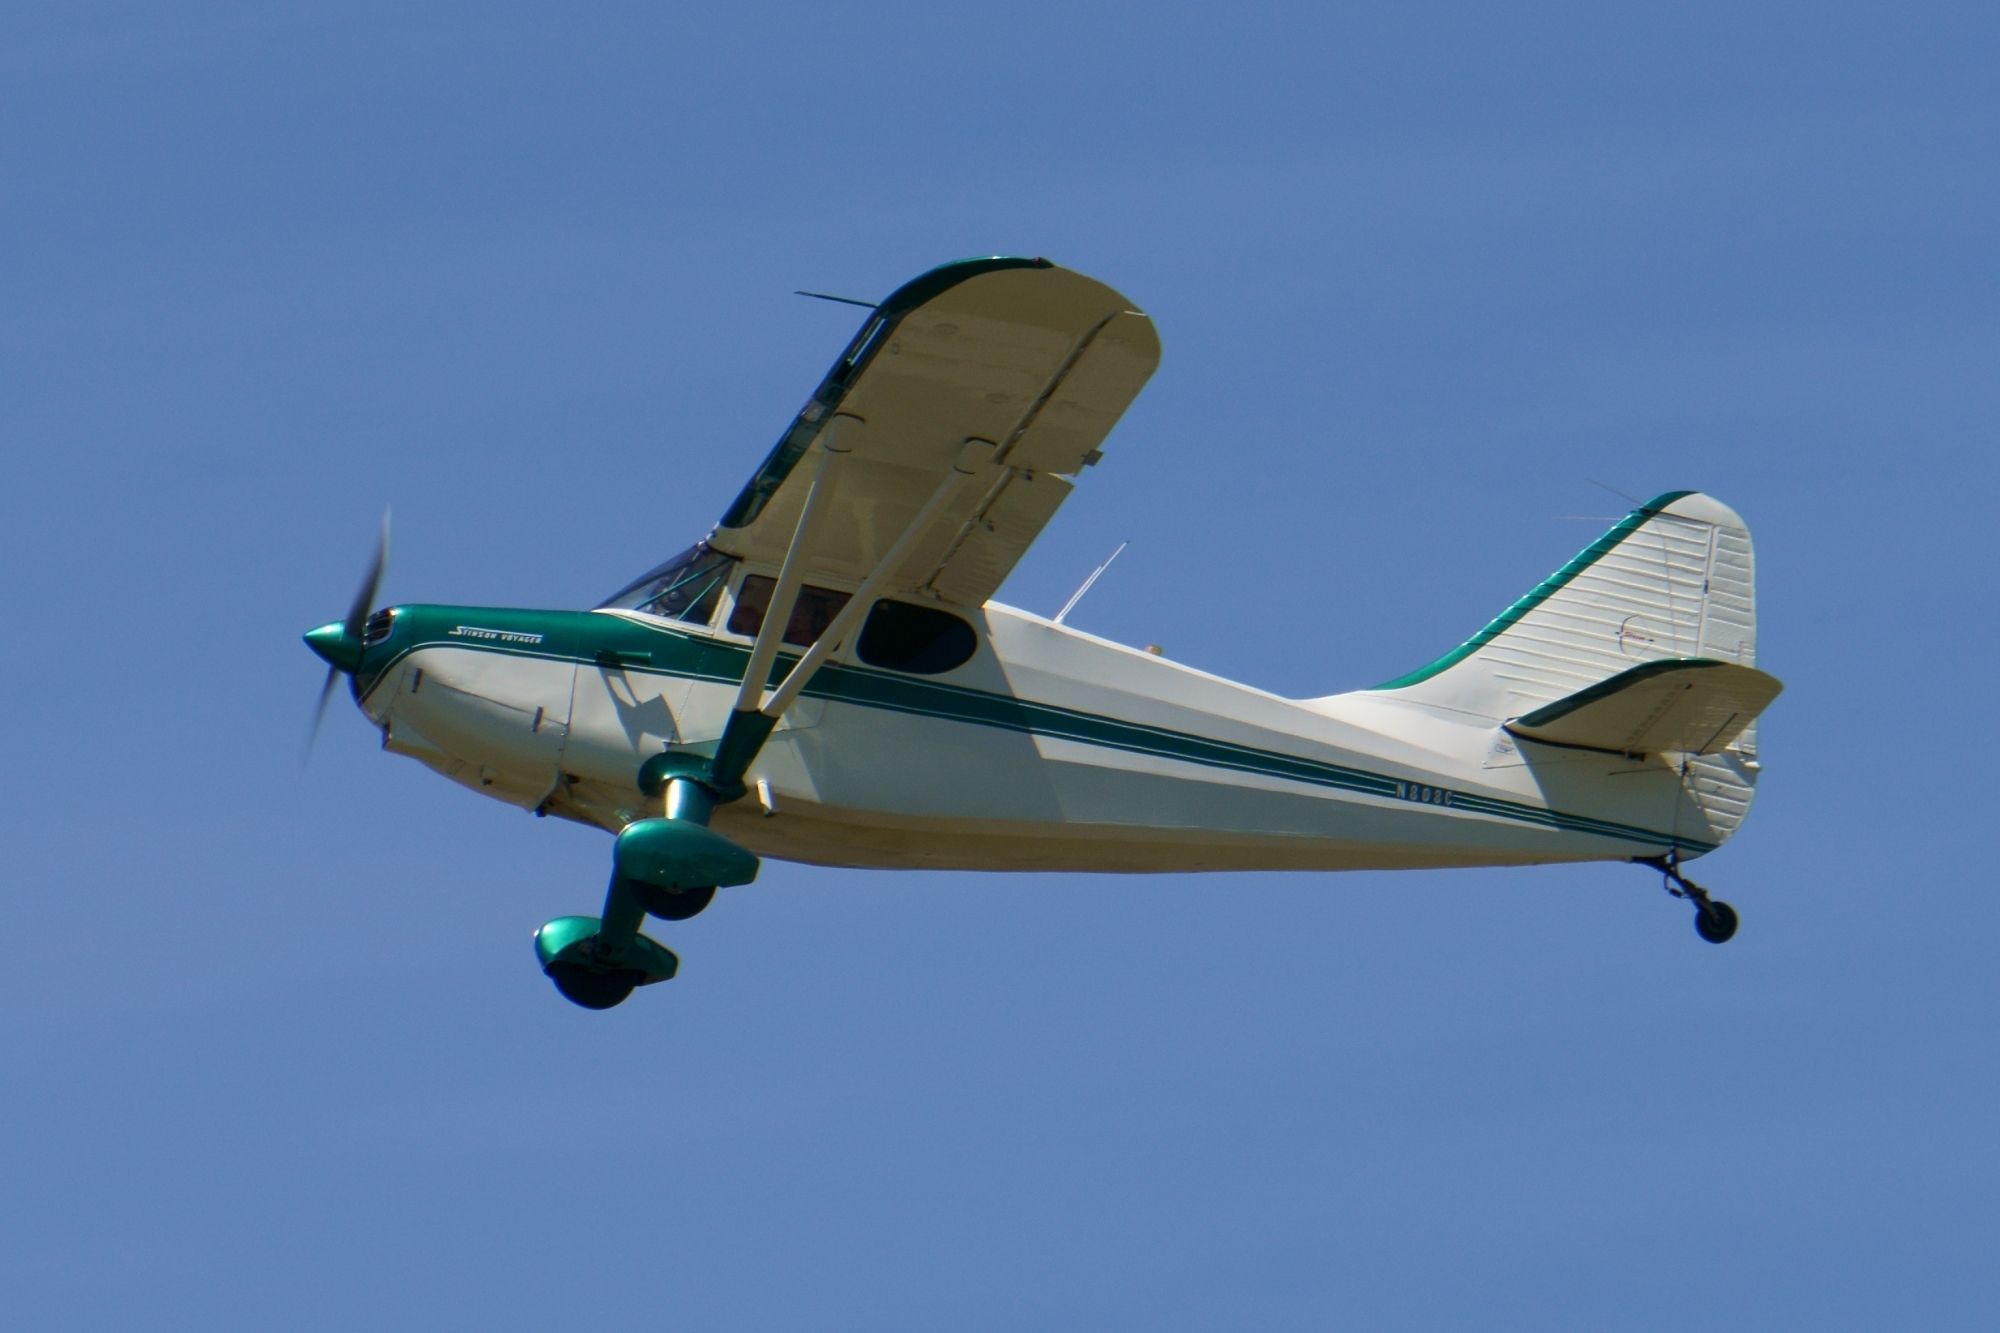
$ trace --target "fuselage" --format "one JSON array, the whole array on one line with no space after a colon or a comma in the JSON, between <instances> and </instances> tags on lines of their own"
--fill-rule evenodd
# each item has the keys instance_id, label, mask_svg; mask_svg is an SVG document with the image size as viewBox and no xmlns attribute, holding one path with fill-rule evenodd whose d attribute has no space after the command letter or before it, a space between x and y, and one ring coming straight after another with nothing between
<instances>
[{"instance_id":1,"label":"fuselage","mask_svg":"<svg viewBox=\"0 0 2000 1333\"><path fill-rule=\"evenodd\" d=\"M967 661L943 673L902 672L839 659L817 673L749 768L749 797L716 810L715 827L760 856L848 866L1121 871L1412 868L1700 855L1721 841L1669 762L1581 751L1545 752L1483 719L1367 690L1315 699L1286 699L991 602L971 618L978 642ZM390 748L499 801L615 830L660 812L637 785L639 765L662 750L711 748L721 733L751 651L751 637L629 610L555 611L406 604L375 616L354 682L355 696ZM772 672L774 685L797 655L788 649Z\"/></svg>"}]
</instances>

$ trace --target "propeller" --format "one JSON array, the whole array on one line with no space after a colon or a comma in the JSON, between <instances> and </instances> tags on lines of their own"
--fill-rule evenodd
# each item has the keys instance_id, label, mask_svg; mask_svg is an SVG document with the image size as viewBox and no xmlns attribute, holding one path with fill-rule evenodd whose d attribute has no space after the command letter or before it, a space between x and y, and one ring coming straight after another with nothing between
<instances>
[{"instance_id":1,"label":"propeller","mask_svg":"<svg viewBox=\"0 0 2000 1333\"><path fill-rule=\"evenodd\" d=\"M368 569L343 621L320 626L303 637L312 650L330 664L320 693L306 747L308 758L315 744L339 677L344 674L351 676L360 664L365 630L386 567L390 540L390 511L385 508L377 541Z\"/></svg>"}]
</instances>

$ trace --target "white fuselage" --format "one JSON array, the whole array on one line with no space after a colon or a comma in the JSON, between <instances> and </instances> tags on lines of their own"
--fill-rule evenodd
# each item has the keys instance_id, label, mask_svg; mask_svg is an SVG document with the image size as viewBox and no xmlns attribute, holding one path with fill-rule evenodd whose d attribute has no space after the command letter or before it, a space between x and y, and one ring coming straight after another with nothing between
<instances>
[{"instance_id":1,"label":"white fuselage","mask_svg":"<svg viewBox=\"0 0 2000 1333\"><path fill-rule=\"evenodd\" d=\"M1486 719L1367 690L1305 701L1282 698L996 604L987 604L972 660L942 676L919 676L838 661L816 676L748 769L749 798L717 809L714 826L760 856L850 866L1123 871L1444 867L1701 854L1721 841L1671 763L1520 742ZM639 764L666 748L712 746L737 696L728 665L747 656L748 638L626 611L547 613L571 628L546 634L511 627L521 613L428 607L438 628L404 643L361 687L360 702L391 748L499 800L613 829L660 812L636 787ZM592 648L597 630L616 638L617 652Z\"/></svg>"}]
</instances>

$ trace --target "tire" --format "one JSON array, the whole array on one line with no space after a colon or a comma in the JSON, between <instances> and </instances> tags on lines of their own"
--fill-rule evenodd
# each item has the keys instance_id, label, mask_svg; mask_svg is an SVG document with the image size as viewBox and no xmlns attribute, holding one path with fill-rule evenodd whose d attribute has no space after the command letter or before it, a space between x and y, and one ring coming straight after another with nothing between
<instances>
[{"instance_id":1,"label":"tire","mask_svg":"<svg viewBox=\"0 0 2000 1333\"><path fill-rule=\"evenodd\" d=\"M1701 938L1711 943L1720 944L1729 941L1737 931L1738 917L1734 909L1725 902L1711 900L1697 910L1695 922L1696 929Z\"/></svg>"},{"instance_id":2,"label":"tire","mask_svg":"<svg viewBox=\"0 0 2000 1333\"><path fill-rule=\"evenodd\" d=\"M555 962L546 969L547 975L561 994L573 1003L586 1009L601 1010L612 1008L624 1001L637 985L638 975L628 971L599 972L579 963Z\"/></svg>"},{"instance_id":3,"label":"tire","mask_svg":"<svg viewBox=\"0 0 2000 1333\"><path fill-rule=\"evenodd\" d=\"M680 890L669 890L646 886L641 895L642 906L650 915L667 921L685 921L697 915L713 901L717 891L715 887L708 887Z\"/></svg>"}]
</instances>

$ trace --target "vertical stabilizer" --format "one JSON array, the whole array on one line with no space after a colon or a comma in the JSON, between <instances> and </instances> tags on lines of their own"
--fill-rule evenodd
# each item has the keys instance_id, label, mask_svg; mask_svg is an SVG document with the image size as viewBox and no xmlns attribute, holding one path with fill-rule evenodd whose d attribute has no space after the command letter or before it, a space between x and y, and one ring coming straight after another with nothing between
<instances>
[{"instance_id":1,"label":"vertical stabilizer","mask_svg":"<svg viewBox=\"0 0 2000 1333\"><path fill-rule=\"evenodd\" d=\"M1631 513L1464 643L1426 666L1375 688L1406 699L1499 720L1521 715L1647 662L1673 658L1702 658L1755 666L1754 567L1749 533L1735 512L1718 501L1695 492L1669 492Z\"/></svg>"},{"instance_id":2,"label":"vertical stabilizer","mask_svg":"<svg viewBox=\"0 0 2000 1333\"><path fill-rule=\"evenodd\" d=\"M1752 667L1756 665L1755 561L1748 528L1733 509L1707 495L1685 491L1664 493L1631 513L1461 645L1426 666L1375 688L1378 695L1502 724L1651 663L1696 659ZM1735 830L1746 813L1758 770L1756 728L1753 722L1716 754L1674 756L1683 770L1685 798L1694 802L1717 844Z\"/></svg>"}]
</instances>

